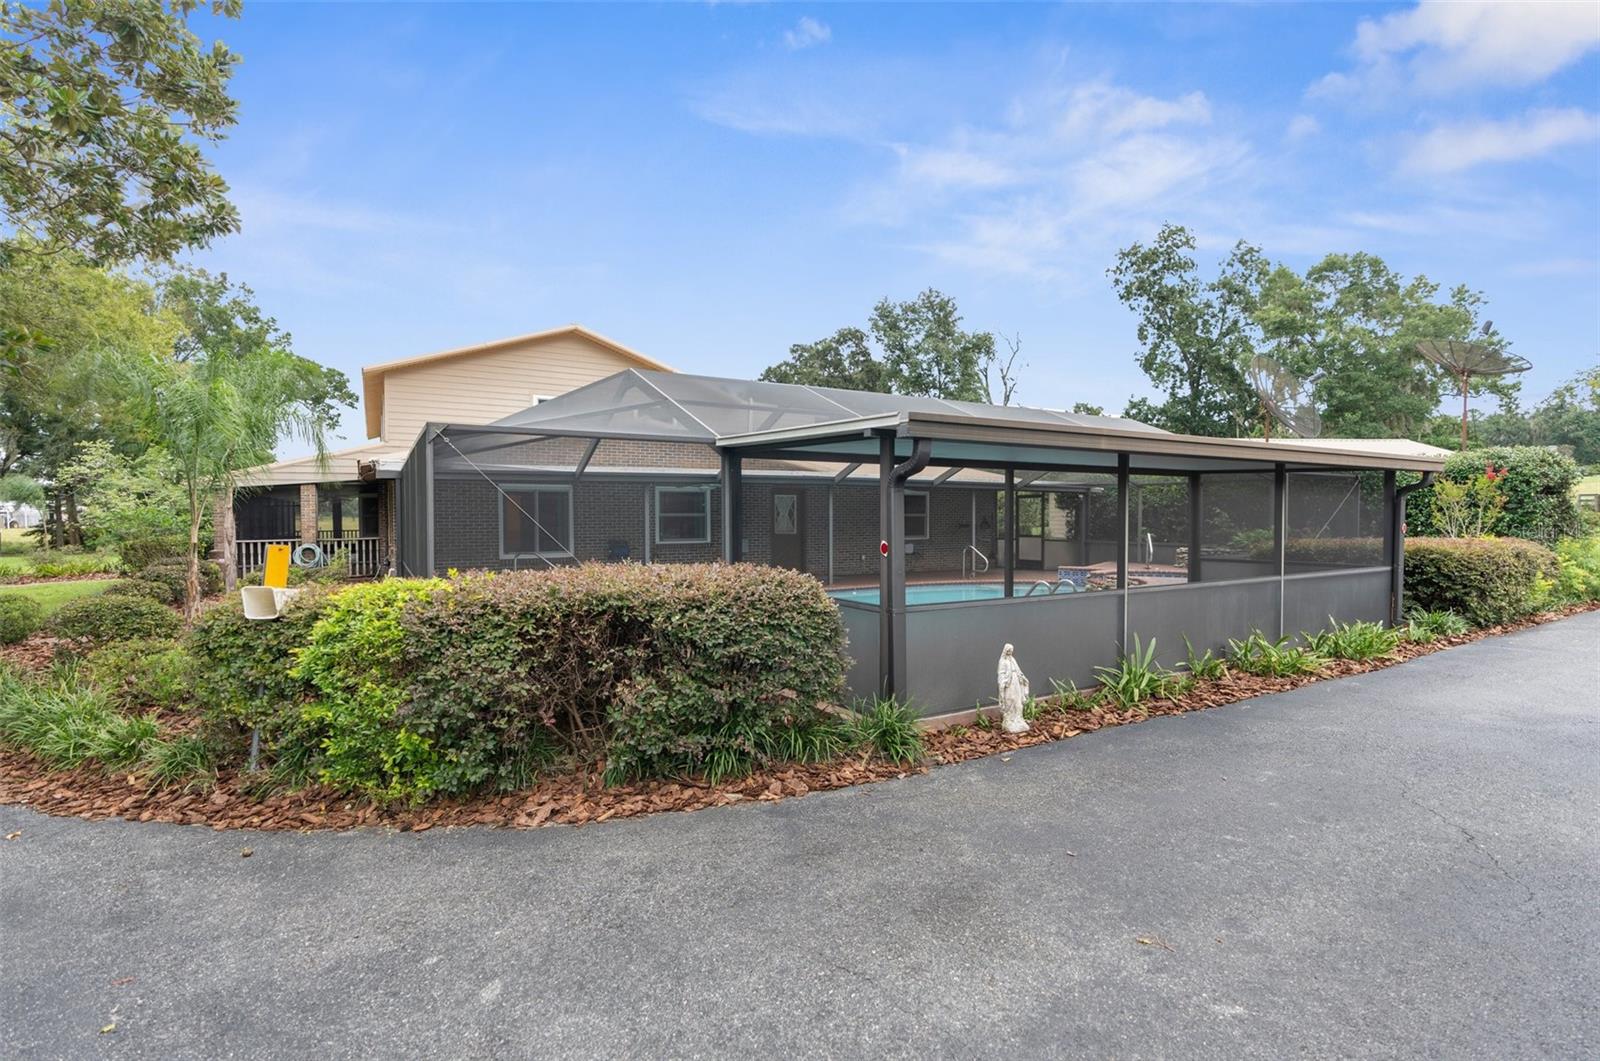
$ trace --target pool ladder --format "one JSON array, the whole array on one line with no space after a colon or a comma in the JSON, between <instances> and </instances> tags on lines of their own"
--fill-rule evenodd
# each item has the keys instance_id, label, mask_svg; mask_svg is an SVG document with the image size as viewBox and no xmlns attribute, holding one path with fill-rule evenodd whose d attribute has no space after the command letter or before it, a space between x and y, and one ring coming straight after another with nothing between
<instances>
[{"instance_id":1,"label":"pool ladder","mask_svg":"<svg viewBox=\"0 0 1600 1061\"><path fill-rule=\"evenodd\" d=\"M963 579L972 578L981 573L985 573L989 570L990 562L986 555L971 544L963 549L961 556L961 571ZM969 553L971 557L969 574ZM981 561L982 567L977 566Z\"/></svg>"}]
</instances>

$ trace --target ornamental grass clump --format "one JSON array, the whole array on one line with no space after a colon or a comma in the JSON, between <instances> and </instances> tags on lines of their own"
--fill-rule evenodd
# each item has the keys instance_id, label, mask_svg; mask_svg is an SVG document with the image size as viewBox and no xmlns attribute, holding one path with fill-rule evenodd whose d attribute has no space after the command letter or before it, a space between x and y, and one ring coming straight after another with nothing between
<instances>
[{"instance_id":1,"label":"ornamental grass clump","mask_svg":"<svg viewBox=\"0 0 1600 1061\"><path fill-rule=\"evenodd\" d=\"M1226 659L1213 653L1210 649L1198 654L1189 638L1185 634L1184 639L1186 654L1184 665L1186 673L1193 680L1216 680L1225 677L1228 669Z\"/></svg>"},{"instance_id":2,"label":"ornamental grass clump","mask_svg":"<svg viewBox=\"0 0 1600 1061\"><path fill-rule=\"evenodd\" d=\"M911 764L921 761L926 751L923 733L915 713L908 705L891 698L879 698L869 706L863 706L845 731L846 739L851 745L865 747L873 753L892 762Z\"/></svg>"},{"instance_id":3,"label":"ornamental grass clump","mask_svg":"<svg viewBox=\"0 0 1600 1061\"><path fill-rule=\"evenodd\" d=\"M119 713L104 691L88 681L82 668L68 663L42 675L29 675L0 665L0 743L19 748L53 765L68 768L94 763L109 772L143 774L158 784L204 781L214 769L210 746L198 735L169 735L155 716Z\"/></svg>"},{"instance_id":4,"label":"ornamental grass clump","mask_svg":"<svg viewBox=\"0 0 1600 1061\"><path fill-rule=\"evenodd\" d=\"M1335 659L1362 661L1392 655L1402 639L1400 631L1390 629L1377 622L1361 621L1339 624L1330 616L1330 627L1318 633L1301 635L1311 649L1324 656Z\"/></svg>"},{"instance_id":5,"label":"ornamental grass clump","mask_svg":"<svg viewBox=\"0 0 1600 1061\"><path fill-rule=\"evenodd\" d=\"M1408 613L1407 622L1404 632L1405 639L1420 644L1428 644L1440 638L1463 635L1471 631L1471 624L1453 612L1442 610L1426 610L1416 609Z\"/></svg>"},{"instance_id":6,"label":"ornamental grass clump","mask_svg":"<svg viewBox=\"0 0 1600 1061\"><path fill-rule=\"evenodd\" d=\"M1258 630L1242 640L1229 639L1229 665L1239 671L1260 677L1288 677L1317 673L1327 662L1326 657L1313 648L1292 645L1288 637L1271 640Z\"/></svg>"},{"instance_id":7,"label":"ornamental grass clump","mask_svg":"<svg viewBox=\"0 0 1600 1061\"><path fill-rule=\"evenodd\" d=\"M1155 660L1156 642L1153 638L1148 645L1142 645L1139 636L1135 634L1132 654L1123 655L1114 667L1096 667L1101 689L1101 696L1113 702L1125 710L1136 707L1147 700L1172 695L1180 690L1181 677L1163 668Z\"/></svg>"}]
</instances>

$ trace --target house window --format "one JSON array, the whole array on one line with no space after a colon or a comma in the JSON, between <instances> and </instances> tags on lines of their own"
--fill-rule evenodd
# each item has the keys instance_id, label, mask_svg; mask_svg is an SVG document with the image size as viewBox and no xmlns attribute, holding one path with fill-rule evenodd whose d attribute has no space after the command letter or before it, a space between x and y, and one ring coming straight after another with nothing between
<instances>
[{"instance_id":1,"label":"house window","mask_svg":"<svg viewBox=\"0 0 1600 1061\"><path fill-rule=\"evenodd\" d=\"M506 559L524 556L572 556L573 521L571 488L566 486L512 484L504 486L501 501L501 557Z\"/></svg>"},{"instance_id":2,"label":"house window","mask_svg":"<svg viewBox=\"0 0 1600 1061\"><path fill-rule=\"evenodd\" d=\"M929 496L927 492L907 491L904 496L904 532L906 540L926 540L929 536Z\"/></svg>"},{"instance_id":3,"label":"house window","mask_svg":"<svg viewBox=\"0 0 1600 1061\"><path fill-rule=\"evenodd\" d=\"M658 486L655 493L656 513L655 540L656 544L702 544L710 542L710 486L671 487Z\"/></svg>"}]
</instances>

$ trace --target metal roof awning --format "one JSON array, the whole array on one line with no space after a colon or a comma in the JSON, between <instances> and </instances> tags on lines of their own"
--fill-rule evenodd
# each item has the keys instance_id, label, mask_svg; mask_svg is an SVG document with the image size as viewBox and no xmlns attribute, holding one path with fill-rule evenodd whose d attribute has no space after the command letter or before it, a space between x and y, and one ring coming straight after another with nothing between
<instances>
[{"instance_id":1,"label":"metal roof awning","mask_svg":"<svg viewBox=\"0 0 1600 1061\"><path fill-rule=\"evenodd\" d=\"M1171 473L1266 470L1281 464L1295 470L1325 468L1441 472L1445 453L1407 440L1261 439L1220 438L1170 433L1130 419L1024 407L991 405L786 384L651 372L629 369L480 428L450 429L476 433L693 442L744 455L794 460L877 461L881 435L893 435L902 454L909 454L912 440L931 440L933 467L1114 469L1124 453L1133 472Z\"/></svg>"},{"instance_id":2,"label":"metal roof awning","mask_svg":"<svg viewBox=\"0 0 1600 1061\"><path fill-rule=\"evenodd\" d=\"M903 441L896 448L909 455L912 438L933 441L933 464L1038 466L1058 463L1077 467L1115 468L1118 454L1129 453L1131 470L1186 472L1266 469L1280 463L1296 468L1360 468L1384 470L1442 471L1444 458L1427 453L1419 446L1363 445L1362 440L1318 440L1316 444L1298 445L1301 440L1265 440L1205 437L1104 426L1051 426L986 416L917 412L902 413L718 438L718 447L749 452L768 452L796 458L805 455L874 458L878 451L878 435L890 432Z\"/></svg>"}]
</instances>

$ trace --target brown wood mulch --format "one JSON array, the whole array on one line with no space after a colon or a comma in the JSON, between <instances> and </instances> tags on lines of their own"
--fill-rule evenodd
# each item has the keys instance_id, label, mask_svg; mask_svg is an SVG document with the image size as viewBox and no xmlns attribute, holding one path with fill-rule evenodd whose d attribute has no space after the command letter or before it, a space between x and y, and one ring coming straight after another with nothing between
<instances>
[{"instance_id":1,"label":"brown wood mulch","mask_svg":"<svg viewBox=\"0 0 1600 1061\"><path fill-rule=\"evenodd\" d=\"M1316 682L1383 669L1423 655L1600 608L1593 604L1576 606L1424 645L1403 643L1392 656L1372 661L1334 661L1316 676L1265 679L1233 672L1221 679L1200 682L1183 697L1148 701L1136 710L1046 708L1027 734L1006 734L995 725L954 726L926 734L927 760L913 766L860 756L816 764L787 766L712 786L697 780L653 781L606 788L594 771L553 777L517 793L438 801L424 806L378 806L318 786L259 794L252 778L240 769L223 770L209 789L155 788L138 775L108 775L91 765L62 771L13 750L0 749L0 804L26 805L45 813L97 820L111 818L209 826L214 829L311 830L380 826L419 832L436 827L471 825L528 828L550 825L579 825L666 811L687 811L746 802L769 802L926 772L931 766L975 759L1156 717L1207 709Z\"/></svg>"}]
</instances>

